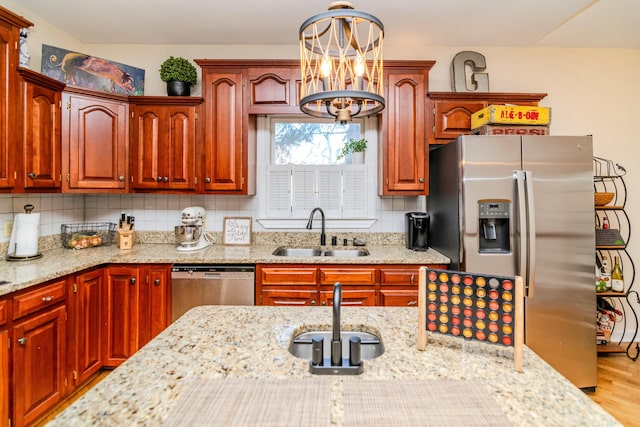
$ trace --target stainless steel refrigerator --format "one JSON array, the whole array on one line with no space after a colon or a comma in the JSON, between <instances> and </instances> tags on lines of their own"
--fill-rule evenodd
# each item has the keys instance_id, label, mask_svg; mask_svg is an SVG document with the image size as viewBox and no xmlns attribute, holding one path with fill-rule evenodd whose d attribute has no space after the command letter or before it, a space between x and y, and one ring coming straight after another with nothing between
<instances>
[{"instance_id":1,"label":"stainless steel refrigerator","mask_svg":"<svg viewBox=\"0 0 640 427\"><path fill-rule=\"evenodd\" d=\"M527 291L525 302L525 344L576 385L581 388L595 388L597 375L597 358L595 321L596 301L594 279L595 257L592 138L587 136L488 136L468 135L430 151L430 194L428 200L428 210L430 214L430 246L451 258L451 268L463 271L501 275L519 275L524 278Z\"/></svg>"}]
</instances>

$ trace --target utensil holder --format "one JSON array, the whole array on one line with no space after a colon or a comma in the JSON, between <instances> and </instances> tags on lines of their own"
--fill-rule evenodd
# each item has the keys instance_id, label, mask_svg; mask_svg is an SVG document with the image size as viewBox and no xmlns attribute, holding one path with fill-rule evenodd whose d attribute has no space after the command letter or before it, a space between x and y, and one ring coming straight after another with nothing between
<instances>
[{"instance_id":1,"label":"utensil holder","mask_svg":"<svg viewBox=\"0 0 640 427\"><path fill-rule=\"evenodd\" d=\"M117 240L118 244L118 248L122 250L127 250L132 249L134 242L134 231L130 230L125 230L119 229L117 233L119 238Z\"/></svg>"}]
</instances>

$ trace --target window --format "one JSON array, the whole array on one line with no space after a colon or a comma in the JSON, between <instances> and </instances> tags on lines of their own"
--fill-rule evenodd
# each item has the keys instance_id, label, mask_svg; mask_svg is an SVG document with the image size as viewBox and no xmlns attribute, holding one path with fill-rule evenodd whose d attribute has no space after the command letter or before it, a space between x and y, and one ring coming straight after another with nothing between
<instances>
[{"instance_id":1,"label":"window","mask_svg":"<svg viewBox=\"0 0 640 427\"><path fill-rule=\"evenodd\" d=\"M259 155L264 156L264 180L266 199L262 203L265 220L261 221L266 228L291 228L291 219L307 219L312 209L316 207L322 208L328 221L339 221L343 227L362 227L354 224L346 225L349 221L373 218L373 205L375 186L369 179L375 175L376 157L374 151L376 135L374 127L364 119L358 119L344 125L331 120L326 120L304 116L288 117L258 117L258 135ZM349 159L339 155L345 142L351 139L367 138L368 145L364 164L350 164ZM266 225L269 220L289 220L288 224ZM370 225L372 221L364 221Z\"/></svg>"}]
</instances>

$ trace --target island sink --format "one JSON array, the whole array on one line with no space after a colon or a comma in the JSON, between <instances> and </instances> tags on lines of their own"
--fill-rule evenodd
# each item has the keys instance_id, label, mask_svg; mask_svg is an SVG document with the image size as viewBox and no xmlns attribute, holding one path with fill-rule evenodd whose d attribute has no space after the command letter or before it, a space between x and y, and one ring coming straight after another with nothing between
<instances>
[{"instance_id":1,"label":"island sink","mask_svg":"<svg viewBox=\"0 0 640 427\"><path fill-rule=\"evenodd\" d=\"M324 354L329 355L331 351L331 345L332 331L312 331L299 334L293 338L289 347L289 352L300 359L312 360L312 341L314 337L319 337L323 338L323 346ZM352 337L358 337L361 341L361 356L362 360L368 360L376 358L384 353L384 347L380 338L376 335L367 332L353 331L341 331L340 335L343 342L348 343ZM342 358L346 359L349 358L349 346L345 344L342 348Z\"/></svg>"}]
</instances>

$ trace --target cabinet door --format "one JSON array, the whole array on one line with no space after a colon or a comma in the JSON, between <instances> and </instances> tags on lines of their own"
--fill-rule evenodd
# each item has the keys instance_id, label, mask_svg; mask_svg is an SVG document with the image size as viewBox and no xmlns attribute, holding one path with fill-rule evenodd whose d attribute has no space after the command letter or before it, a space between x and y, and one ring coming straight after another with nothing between
<instances>
[{"instance_id":1,"label":"cabinet door","mask_svg":"<svg viewBox=\"0 0 640 427\"><path fill-rule=\"evenodd\" d=\"M471 132L471 116L476 112L486 107L487 102L483 101L465 101L461 100L449 101L434 101L434 135L436 140L440 140L440 143L444 143L454 139L458 136Z\"/></svg>"},{"instance_id":2,"label":"cabinet door","mask_svg":"<svg viewBox=\"0 0 640 427\"><path fill-rule=\"evenodd\" d=\"M165 265L150 265L144 268L144 279L141 284L139 314L140 312L138 348L143 346L166 328L170 322L170 267Z\"/></svg>"},{"instance_id":3,"label":"cabinet door","mask_svg":"<svg viewBox=\"0 0 640 427\"><path fill-rule=\"evenodd\" d=\"M425 123L426 85L426 72L404 72L400 70L393 70L388 75L386 109L383 114L382 151L381 167L382 171L381 195L422 195L427 194L428 184L428 160L427 139Z\"/></svg>"},{"instance_id":4,"label":"cabinet door","mask_svg":"<svg viewBox=\"0 0 640 427\"><path fill-rule=\"evenodd\" d=\"M179 106L171 105L137 105L132 108L133 123L132 128L132 152L133 180L132 187L143 189L164 189L191 190L195 189L195 151L196 129L196 106L192 105Z\"/></svg>"},{"instance_id":5,"label":"cabinet door","mask_svg":"<svg viewBox=\"0 0 640 427\"><path fill-rule=\"evenodd\" d=\"M70 346L67 357L72 358L68 383L70 388L73 389L99 370L103 364L103 356L101 335L103 318L106 302L104 296L105 290L104 269L100 269L78 274L71 281L71 289L68 302L69 310L69 340Z\"/></svg>"},{"instance_id":6,"label":"cabinet door","mask_svg":"<svg viewBox=\"0 0 640 427\"><path fill-rule=\"evenodd\" d=\"M0 23L0 147L0 189L11 189L15 186L16 160L16 146L15 142L17 114L15 106L17 98L16 86L17 80L16 70L18 65L18 53L17 48L19 36L19 28L10 25L3 20Z\"/></svg>"},{"instance_id":7,"label":"cabinet door","mask_svg":"<svg viewBox=\"0 0 640 427\"><path fill-rule=\"evenodd\" d=\"M123 191L127 189L128 109L127 102L81 95L64 92L63 97L64 113L63 120L63 167L67 175L62 189L66 191L84 191L89 189L98 190Z\"/></svg>"},{"instance_id":8,"label":"cabinet door","mask_svg":"<svg viewBox=\"0 0 640 427\"><path fill-rule=\"evenodd\" d=\"M241 70L224 72L205 72L203 79L203 88L205 100L204 190L214 192L246 194L246 188L244 179L248 162L246 154L248 144L247 140L248 120L243 119L243 74Z\"/></svg>"},{"instance_id":9,"label":"cabinet door","mask_svg":"<svg viewBox=\"0 0 640 427\"><path fill-rule=\"evenodd\" d=\"M139 280L139 271L137 267L123 266L108 267L107 273L106 318L103 325L103 338L107 342L103 345L106 353L103 358L105 366L117 366L123 362L137 350L138 336Z\"/></svg>"},{"instance_id":10,"label":"cabinet door","mask_svg":"<svg viewBox=\"0 0 640 427\"><path fill-rule=\"evenodd\" d=\"M418 302L418 290L398 289L381 289L380 294L380 306L417 306Z\"/></svg>"},{"instance_id":11,"label":"cabinet door","mask_svg":"<svg viewBox=\"0 0 640 427\"><path fill-rule=\"evenodd\" d=\"M6 426L10 416L9 403L10 379L9 364L9 332L6 330L0 330L0 426Z\"/></svg>"},{"instance_id":12,"label":"cabinet door","mask_svg":"<svg viewBox=\"0 0 640 427\"><path fill-rule=\"evenodd\" d=\"M65 306L59 306L45 311L14 325L13 330L12 356L13 364L13 390L14 424L20 426L28 424L36 420L54 406L64 396L65 348Z\"/></svg>"},{"instance_id":13,"label":"cabinet door","mask_svg":"<svg viewBox=\"0 0 640 427\"><path fill-rule=\"evenodd\" d=\"M296 76L299 80L300 74L299 63L297 67L289 67L285 66L277 67L260 67L248 69L249 101L248 114L280 114L289 113L300 114L297 96L297 85Z\"/></svg>"},{"instance_id":14,"label":"cabinet door","mask_svg":"<svg viewBox=\"0 0 640 427\"><path fill-rule=\"evenodd\" d=\"M56 189L61 187L61 118L60 113L61 91L23 80L22 85L23 118L22 127L22 137L24 150L23 157L23 180L25 189Z\"/></svg>"}]
</instances>

